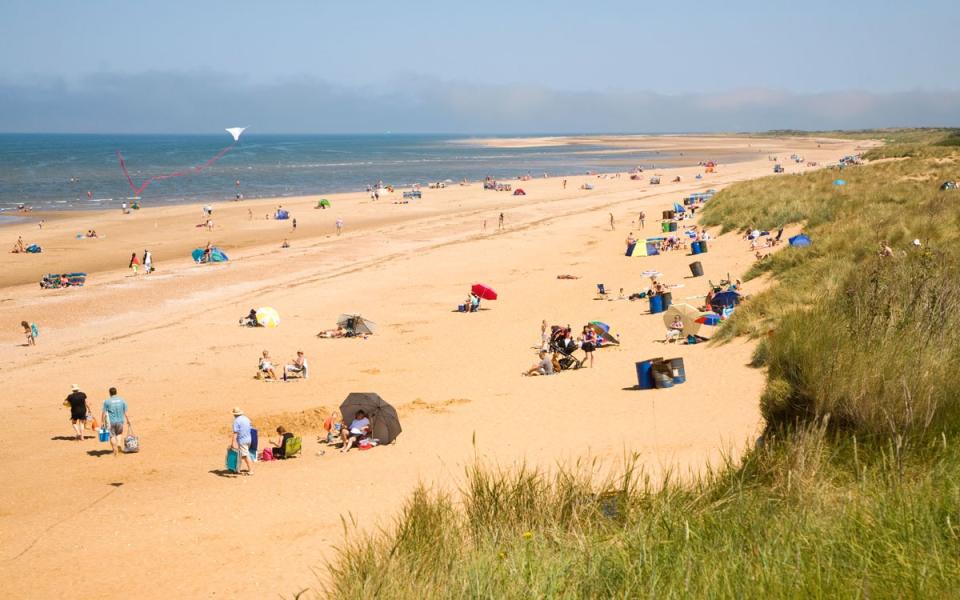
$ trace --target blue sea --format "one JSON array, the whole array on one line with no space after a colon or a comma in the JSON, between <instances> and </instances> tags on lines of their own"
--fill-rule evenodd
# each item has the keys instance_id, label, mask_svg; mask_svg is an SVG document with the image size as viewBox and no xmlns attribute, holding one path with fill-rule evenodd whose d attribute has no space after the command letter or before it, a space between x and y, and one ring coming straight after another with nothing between
<instances>
[{"instance_id":1,"label":"blue sea","mask_svg":"<svg viewBox=\"0 0 960 600\"><path fill-rule=\"evenodd\" d=\"M399 187L448 180L479 180L486 176L512 178L526 174L574 175L592 171L626 170L642 164L646 168L677 156L645 151L615 152L604 146L567 146L532 148L491 148L471 144L463 135L274 135L250 133L214 164L200 172L153 182L141 195L143 206L229 199L239 192L246 198L275 197L363 190L379 181ZM0 210L10 214L21 203L39 210L78 210L116 207L134 195L118 163L117 150L122 153L135 186L150 177L188 169L203 164L233 142L227 132L217 135L112 135L62 134L0 134Z\"/></svg>"}]
</instances>

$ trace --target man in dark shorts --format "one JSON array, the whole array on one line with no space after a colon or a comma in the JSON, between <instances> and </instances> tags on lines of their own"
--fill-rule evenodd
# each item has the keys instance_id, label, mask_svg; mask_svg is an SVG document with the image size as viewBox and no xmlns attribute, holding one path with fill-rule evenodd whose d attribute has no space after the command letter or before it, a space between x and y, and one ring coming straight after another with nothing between
<instances>
[{"instance_id":1,"label":"man in dark shorts","mask_svg":"<svg viewBox=\"0 0 960 600\"><path fill-rule=\"evenodd\" d=\"M112 386L109 390L110 397L104 401L102 415L104 426L108 428L110 432L110 440L114 455L117 456L123 447L123 442L124 424L130 424L127 403L123 398L117 395L117 389Z\"/></svg>"},{"instance_id":2,"label":"man in dark shorts","mask_svg":"<svg viewBox=\"0 0 960 600\"><path fill-rule=\"evenodd\" d=\"M69 405L71 411L71 415L70 419L75 432L77 441L83 441L83 432L86 422L88 411L86 400L88 396L79 389L77 384L71 385L71 392L66 398L65 403Z\"/></svg>"}]
</instances>

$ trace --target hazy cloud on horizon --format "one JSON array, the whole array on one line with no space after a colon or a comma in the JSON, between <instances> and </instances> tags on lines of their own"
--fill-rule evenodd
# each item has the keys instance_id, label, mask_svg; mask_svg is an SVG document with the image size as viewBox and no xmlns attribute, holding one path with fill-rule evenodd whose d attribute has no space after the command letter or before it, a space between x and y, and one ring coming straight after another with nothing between
<instances>
[{"instance_id":1,"label":"hazy cloud on horizon","mask_svg":"<svg viewBox=\"0 0 960 600\"><path fill-rule=\"evenodd\" d=\"M852 90L817 93L802 93L759 87L709 93L663 94L652 91L566 91L540 85L457 82L416 76L372 85L338 85L311 77L290 77L270 83L253 82L242 77L211 71L153 71L137 73L99 72L69 80L60 78L0 79L0 132L208 133L240 123L262 133L366 133L395 132L516 133L756 131L774 129L849 129L904 126L960 126L960 90L920 90L885 93Z\"/></svg>"}]
</instances>

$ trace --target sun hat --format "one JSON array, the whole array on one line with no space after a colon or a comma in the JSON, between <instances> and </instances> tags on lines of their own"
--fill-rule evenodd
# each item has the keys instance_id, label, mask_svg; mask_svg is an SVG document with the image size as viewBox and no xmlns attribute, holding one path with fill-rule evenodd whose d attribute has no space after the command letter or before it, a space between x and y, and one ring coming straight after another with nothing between
<instances>
[{"instance_id":1,"label":"sun hat","mask_svg":"<svg viewBox=\"0 0 960 600\"><path fill-rule=\"evenodd\" d=\"M913 241L913 245L916 246L921 246L921 243L919 239L914 239Z\"/></svg>"},{"instance_id":2,"label":"sun hat","mask_svg":"<svg viewBox=\"0 0 960 600\"><path fill-rule=\"evenodd\" d=\"M243 411L238 407L234 407L232 412L234 416L238 416L243 415Z\"/></svg>"},{"instance_id":3,"label":"sun hat","mask_svg":"<svg viewBox=\"0 0 960 600\"><path fill-rule=\"evenodd\" d=\"M76 384L71 384L71 390L74 391L79 391L79 386Z\"/></svg>"}]
</instances>

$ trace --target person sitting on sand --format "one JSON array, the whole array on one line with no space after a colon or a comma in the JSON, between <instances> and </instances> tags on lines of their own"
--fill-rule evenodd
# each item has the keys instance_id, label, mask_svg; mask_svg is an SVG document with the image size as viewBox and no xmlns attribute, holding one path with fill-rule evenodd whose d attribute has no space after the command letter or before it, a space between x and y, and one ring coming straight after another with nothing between
<instances>
[{"instance_id":1,"label":"person sitting on sand","mask_svg":"<svg viewBox=\"0 0 960 600\"><path fill-rule=\"evenodd\" d=\"M18 236L18 239L10 253L25 253L25 247L21 236Z\"/></svg>"},{"instance_id":2,"label":"person sitting on sand","mask_svg":"<svg viewBox=\"0 0 960 600\"><path fill-rule=\"evenodd\" d=\"M665 341L668 343L672 343L679 339L682 334L684 327L682 319L680 315L676 315L669 327L666 333L666 337Z\"/></svg>"},{"instance_id":3,"label":"person sitting on sand","mask_svg":"<svg viewBox=\"0 0 960 600\"><path fill-rule=\"evenodd\" d=\"M272 447L272 454L275 459L285 459L285 447L287 440L295 437L293 433L287 432L283 426L279 426L276 428L277 438L272 438L268 440Z\"/></svg>"},{"instance_id":4,"label":"person sitting on sand","mask_svg":"<svg viewBox=\"0 0 960 600\"><path fill-rule=\"evenodd\" d=\"M208 241L203 251L200 262L205 263L209 262L212 254L212 245L210 241Z\"/></svg>"},{"instance_id":5,"label":"person sitting on sand","mask_svg":"<svg viewBox=\"0 0 960 600\"><path fill-rule=\"evenodd\" d=\"M541 350L538 354L539 358L538 362L529 369L521 374L525 376L533 376L552 375L554 372L553 360L548 356L546 351Z\"/></svg>"},{"instance_id":6,"label":"person sitting on sand","mask_svg":"<svg viewBox=\"0 0 960 600\"><path fill-rule=\"evenodd\" d=\"M270 358L267 350L264 350L258 364L258 368L257 379L261 378L277 380L278 378L275 372L274 367Z\"/></svg>"},{"instance_id":7,"label":"person sitting on sand","mask_svg":"<svg viewBox=\"0 0 960 600\"><path fill-rule=\"evenodd\" d=\"M355 414L354 420L351 422L349 427L343 427L341 430L341 438L343 445L341 452L346 452L355 445L358 445L360 441L369 437L370 431L370 421L366 414L363 410L359 410Z\"/></svg>"},{"instance_id":8,"label":"person sitting on sand","mask_svg":"<svg viewBox=\"0 0 960 600\"><path fill-rule=\"evenodd\" d=\"M468 312L478 312L480 308L480 297L471 292L468 297L466 303L469 309Z\"/></svg>"},{"instance_id":9,"label":"person sitting on sand","mask_svg":"<svg viewBox=\"0 0 960 600\"><path fill-rule=\"evenodd\" d=\"M306 379L308 377L307 362L303 351L297 351L296 356L290 364L285 365L284 372L284 379L287 379L287 372Z\"/></svg>"},{"instance_id":10,"label":"person sitting on sand","mask_svg":"<svg viewBox=\"0 0 960 600\"><path fill-rule=\"evenodd\" d=\"M284 239L282 245L280 247L285 249L290 247L290 245L287 239Z\"/></svg>"},{"instance_id":11,"label":"person sitting on sand","mask_svg":"<svg viewBox=\"0 0 960 600\"><path fill-rule=\"evenodd\" d=\"M634 236L632 232L630 232L627 237L625 241L627 247L633 246L637 243L637 239Z\"/></svg>"},{"instance_id":12,"label":"person sitting on sand","mask_svg":"<svg viewBox=\"0 0 960 600\"><path fill-rule=\"evenodd\" d=\"M346 333L343 327L339 323L335 329L330 329L322 331L317 334L317 337L324 338L340 338L345 337Z\"/></svg>"},{"instance_id":13,"label":"person sitting on sand","mask_svg":"<svg viewBox=\"0 0 960 600\"><path fill-rule=\"evenodd\" d=\"M239 320L239 323L244 326L251 327L257 327L261 326L257 318L256 313L256 309L251 308L247 316Z\"/></svg>"}]
</instances>

